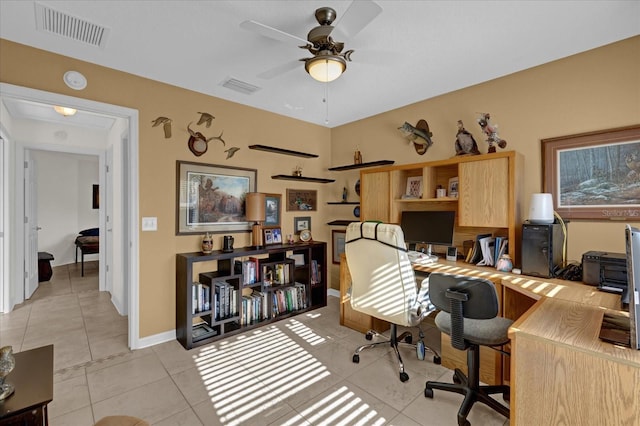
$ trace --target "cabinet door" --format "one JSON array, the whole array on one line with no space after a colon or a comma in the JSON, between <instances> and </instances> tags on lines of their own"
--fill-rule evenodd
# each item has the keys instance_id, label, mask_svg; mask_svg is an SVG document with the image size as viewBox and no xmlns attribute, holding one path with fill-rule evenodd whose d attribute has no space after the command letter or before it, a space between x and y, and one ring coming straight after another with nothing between
<instances>
[{"instance_id":1,"label":"cabinet door","mask_svg":"<svg viewBox=\"0 0 640 426\"><path fill-rule=\"evenodd\" d=\"M509 227L509 191L510 179L508 158L497 158L487 160L464 162L459 164L459 215L458 220L460 226L495 227Z\"/></svg>"},{"instance_id":2,"label":"cabinet door","mask_svg":"<svg viewBox=\"0 0 640 426\"><path fill-rule=\"evenodd\" d=\"M361 201L361 212L360 221L366 221L376 220L385 222L389 222L391 200L390 187L390 172L375 172L373 173L361 173L361 191L360 195Z\"/></svg>"}]
</instances>

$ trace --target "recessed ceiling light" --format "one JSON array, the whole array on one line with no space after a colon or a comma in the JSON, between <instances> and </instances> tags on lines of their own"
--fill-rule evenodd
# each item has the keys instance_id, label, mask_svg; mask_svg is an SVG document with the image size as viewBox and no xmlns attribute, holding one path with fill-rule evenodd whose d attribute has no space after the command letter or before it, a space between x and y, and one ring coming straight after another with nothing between
<instances>
[{"instance_id":1,"label":"recessed ceiling light","mask_svg":"<svg viewBox=\"0 0 640 426\"><path fill-rule=\"evenodd\" d=\"M75 90L81 90L87 87L87 80L84 75L79 72L75 71L67 71L64 75L63 79L66 85L71 88Z\"/></svg>"}]
</instances>

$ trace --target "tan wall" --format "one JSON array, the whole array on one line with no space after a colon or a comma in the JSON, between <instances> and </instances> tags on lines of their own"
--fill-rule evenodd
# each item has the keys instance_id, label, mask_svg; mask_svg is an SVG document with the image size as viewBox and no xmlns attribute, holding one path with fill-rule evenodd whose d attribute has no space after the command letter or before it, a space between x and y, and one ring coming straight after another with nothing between
<instances>
[{"instance_id":1,"label":"tan wall","mask_svg":"<svg viewBox=\"0 0 640 426\"><path fill-rule=\"evenodd\" d=\"M529 194L541 191L540 139L640 123L640 36L621 42L345 125L331 130L172 86L6 41L0 39L0 81L7 83L138 109L140 116L140 216L158 216L158 232L140 232L140 337L146 337L174 328L175 253L199 250L199 236L175 236L175 161L185 160L258 169L258 188L261 192L282 193L283 199L287 188L318 189L319 212L311 212L314 239L328 241L331 260L331 229L324 224L329 220L353 218L352 206L327 206L325 202L340 200L343 186L349 188L349 200L358 200L353 189L359 171L328 172L326 167L352 164L354 149L360 148L365 162L386 159L402 164L447 158L453 155L457 120L461 119L478 140L482 152L487 152L476 121L477 112L490 112L509 148L521 152L526 158L523 212L528 212ZM583 251L598 249L622 252L624 248L621 223L595 222L572 222L569 226L569 259L578 260ZM205 110L216 115L211 133L223 130L227 144L244 148L229 160L224 160L223 149L214 142L205 156L196 158L187 150L186 124L198 118L195 112ZM401 137L396 127L407 121L415 125L419 119L427 119L434 134L435 145L422 157ZM301 162L306 176L334 177L337 183L325 185L272 180L270 175L288 173ZM306 150L320 155L319 159L305 160L245 149L250 144L262 144L297 150ZM88 78L89 86L80 93L70 89L62 83L62 74L71 69L79 70ZM151 128L151 120L164 114L174 120L173 139L163 139L161 128ZM294 213L283 211L283 233L292 232ZM328 262L333 288L338 288L337 267ZM250 234L237 234L236 247L248 244ZM399 90L411 90L392 80L387 84L397 84ZM217 249L222 245L220 237L214 240Z\"/></svg>"},{"instance_id":2,"label":"tan wall","mask_svg":"<svg viewBox=\"0 0 640 426\"><path fill-rule=\"evenodd\" d=\"M24 46L0 39L0 81L11 84L133 108L139 110L139 160L140 216L156 216L158 220L158 232L140 232L140 338L175 329L175 253L199 251L201 236L175 236L175 180L176 160L181 160L258 169L258 191L283 194L282 226L284 235L293 233L293 216L311 216L313 239L324 241L331 239L326 224L325 212L327 185L270 179L273 174L289 174L297 164L302 164L304 176L327 177L330 158L330 130L325 128L132 75ZM211 128L202 131L208 136L217 135L222 129L227 146L237 146L242 148L228 161L220 143L212 141L206 154L196 158L187 148L187 123L198 119L197 111L208 111L216 117ZM318 190L318 211L296 214L284 210L286 188L309 189ZM318 154L318 159L305 159L246 149L251 144L262 144ZM69 70L78 70L88 78L88 88L79 92L68 88L62 81L63 73ZM173 135L171 139L164 139L162 127L151 128L151 121L161 115L173 118ZM235 234L235 247L250 245L248 233ZM222 235L215 235L214 250L222 247Z\"/></svg>"},{"instance_id":3,"label":"tan wall","mask_svg":"<svg viewBox=\"0 0 640 426\"><path fill-rule=\"evenodd\" d=\"M528 217L530 194L542 191L541 139L631 125L640 123L640 36L620 42L404 107L332 129L331 135L333 164L353 162L353 151L358 144L365 161L395 160L397 165L449 158L455 154L454 144L458 118L463 120L466 129L473 134L482 153L488 151L476 120L479 112L490 112L493 123L498 124L500 136L508 141L506 149L520 151L525 157L525 180L522 200L524 220ZM568 226L568 260L580 261L582 253L589 250L624 252L623 222L573 221ZM396 129L406 121L415 125L419 119L427 120L433 133L434 144L424 156L418 155ZM390 79L389 84L398 84L398 90L412 90L401 85ZM350 178L357 181L358 173L354 171Z\"/></svg>"}]
</instances>

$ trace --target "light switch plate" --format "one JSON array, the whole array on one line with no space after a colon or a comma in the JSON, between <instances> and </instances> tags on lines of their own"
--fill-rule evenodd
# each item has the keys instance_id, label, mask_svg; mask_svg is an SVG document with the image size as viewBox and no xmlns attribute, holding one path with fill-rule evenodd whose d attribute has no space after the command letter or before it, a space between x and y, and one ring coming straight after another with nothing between
<instances>
[{"instance_id":1,"label":"light switch plate","mask_svg":"<svg viewBox=\"0 0 640 426\"><path fill-rule=\"evenodd\" d=\"M142 231L156 231L157 229L157 217L143 217L142 220Z\"/></svg>"}]
</instances>

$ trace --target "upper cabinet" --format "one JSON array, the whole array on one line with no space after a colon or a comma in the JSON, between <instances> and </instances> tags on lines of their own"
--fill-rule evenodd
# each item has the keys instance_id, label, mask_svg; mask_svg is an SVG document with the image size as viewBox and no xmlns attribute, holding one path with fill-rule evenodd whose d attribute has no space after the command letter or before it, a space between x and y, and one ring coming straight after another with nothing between
<instances>
[{"instance_id":1,"label":"upper cabinet","mask_svg":"<svg viewBox=\"0 0 640 426\"><path fill-rule=\"evenodd\" d=\"M519 237L521 225L521 192L523 165L522 156L513 150L489 154L455 157L444 160L412 164L383 167L360 171L361 191L361 221L381 221L391 223L400 223L402 212L406 210L455 210L457 214L454 243L462 254L464 240L473 240L478 233L485 232L510 238L509 253L518 264ZM408 196L408 182L421 182L421 190L418 196ZM449 181L454 177L458 177L458 197L449 196ZM447 197L436 198L436 188L447 188Z\"/></svg>"}]
</instances>

